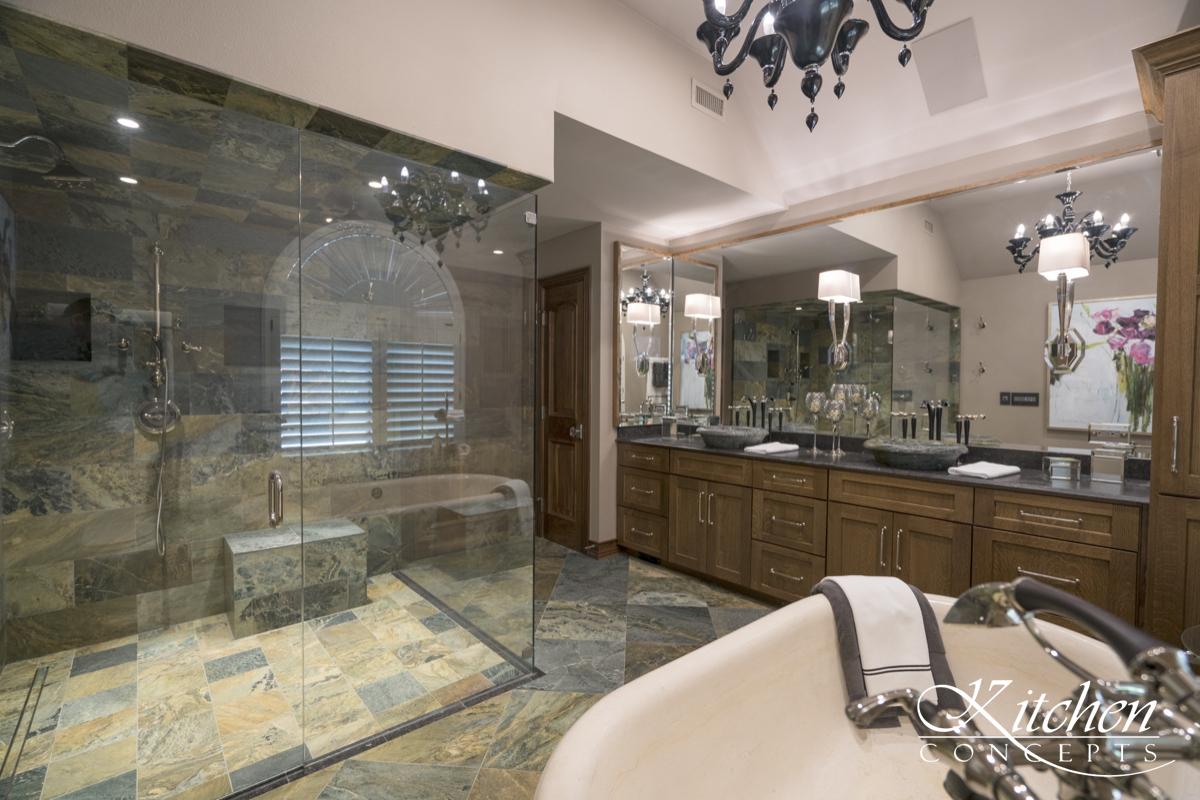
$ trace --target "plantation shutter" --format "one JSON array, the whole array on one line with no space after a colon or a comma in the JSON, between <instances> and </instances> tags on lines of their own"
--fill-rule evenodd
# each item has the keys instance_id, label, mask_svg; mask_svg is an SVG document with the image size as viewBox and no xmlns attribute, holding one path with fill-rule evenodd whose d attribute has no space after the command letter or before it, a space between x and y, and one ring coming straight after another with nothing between
<instances>
[{"instance_id":1,"label":"plantation shutter","mask_svg":"<svg viewBox=\"0 0 1200 800\"><path fill-rule=\"evenodd\" d=\"M349 452L369 448L373 440L373 347L370 341L316 337L283 336L281 340L281 380L282 446L284 450L300 449L302 442L305 452Z\"/></svg>"}]
</instances>

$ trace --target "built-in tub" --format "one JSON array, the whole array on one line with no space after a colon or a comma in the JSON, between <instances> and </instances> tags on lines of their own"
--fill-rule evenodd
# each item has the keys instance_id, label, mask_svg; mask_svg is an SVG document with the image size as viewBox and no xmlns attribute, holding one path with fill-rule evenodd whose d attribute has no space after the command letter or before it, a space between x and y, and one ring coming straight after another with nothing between
<instances>
[{"instance_id":1,"label":"built-in tub","mask_svg":"<svg viewBox=\"0 0 1200 800\"><path fill-rule=\"evenodd\" d=\"M873 798L931 800L942 797L946 765L923 762L920 741L907 722L896 728L860 731L844 716L845 692L831 611L823 596L800 600L642 677L601 699L568 731L548 762L537 791L536 800L758 800L762 798ZM1045 656L1025 630L943 625L943 634L952 670L960 688L977 679L1014 681L993 708L1002 708L1010 726L1019 701L1046 691L1050 703L1066 698L1079 682ZM1127 675L1107 647L1080 634L1046 625L1064 652L1105 678ZM1154 774L1175 798L1200 797L1200 772L1178 763ZM1045 799L1056 798L1053 776L1037 775L1030 779ZM950 607L950 599L930 597L939 620Z\"/></svg>"},{"instance_id":2,"label":"built-in tub","mask_svg":"<svg viewBox=\"0 0 1200 800\"><path fill-rule=\"evenodd\" d=\"M533 506L528 486L523 480L487 474L435 474L333 486L331 496L332 516L354 520L368 531L368 573L374 575L394 571L420 559L502 541L513 536L532 536Z\"/></svg>"}]
</instances>

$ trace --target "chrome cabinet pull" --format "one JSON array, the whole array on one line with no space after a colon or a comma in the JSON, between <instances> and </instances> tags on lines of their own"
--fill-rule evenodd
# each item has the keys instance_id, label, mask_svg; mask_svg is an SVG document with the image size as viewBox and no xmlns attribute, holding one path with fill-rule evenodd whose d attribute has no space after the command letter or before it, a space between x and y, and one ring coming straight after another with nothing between
<instances>
[{"instance_id":1,"label":"chrome cabinet pull","mask_svg":"<svg viewBox=\"0 0 1200 800\"><path fill-rule=\"evenodd\" d=\"M631 459L642 461L653 462L657 460L653 457L647 456L635 453L630 454Z\"/></svg>"},{"instance_id":2,"label":"chrome cabinet pull","mask_svg":"<svg viewBox=\"0 0 1200 800\"><path fill-rule=\"evenodd\" d=\"M801 521L799 522L779 518L773 514L770 519L772 525L779 523L802 530L806 528L806 522Z\"/></svg>"},{"instance_id":3,"label":"chrome cabinet pull","mask_svg":"<svg viewBox=\"0 0 1200 800\"><path fill-rule=\"evenodd\" d=\"M698 492L698 522L701 524L705 524L704 515L704 500L705 494L702 490Z\"/></svg>"},{"instance_id":4,"label":"chrome cabinet pull","mask_svg":"<svg viewBox=\"0 0 1200 800\"><path fill-rule=\"evenodd\" d=\"M1035 521L1045 521L1054 524L1067 524L1079 526L1083 524L1084 520L1080 517L1060 517L1052 515L1039 514L1025 511L1024 509L1018 509L1018 516L1022 519L1027 519Z\"/></svg>"},{"instance_id":5,"label":"chrome cabinet pull","mask_svg":"<svg viewBox=\"0 0 1200 800\"><path fill-rule=\"evenodd\" d=\"M789 580L800 583L804 582L805 578L802 576L798 577L781 572L772 567L768 570L770 575L783 578Z\"/></svg>"},{"instance_id":6,"label":"chrome cabinet pull","mask_svg":"<svg viewBox=\"0 0 1200 800\"><path fill-rule=\"evenodd\" d=\"M879 550L879 566L883 568L887 567L885 556L885 540L888 528L886 525L880 527Z\"/></svg>"},{"instance_id":7,"label":"chrome cabinet pull","mask_svg":"<svg viewBox=\"0 0 1200 800\"><path fill-rule=\"evenodd\" d=\"M803 486L807 484L807 479L803 477L793 476L787 476L781 477L775 473L771 473L771 480L786 483L791 483L796 485Z\"/></svg>"},{"instance_id":8,"label":"chrome cabinet pull","mask_svg":"<svg viewBox=\"0 0 1200 800\"><path fill-rule=\"evenodd\" d=\"M655 494L655 490L649 490L640 488L636 486L631 486L630 488L633 492L645 495L651 496Z\"/></svg>"},{"instance_id":9,"label":"chrome cabinet pull","mask_svg":"<svg viewBox=\"0 0 1200 800\"><path fill-rule=\"evenodd\" d=\"M1074 587L1078 587L1082 580L1078 578L1062 577L1025 569L1018 565L1016 568L1018 575L1060 583Z\"/></svg>"},{"instance_id":10,"label":"chrome cabinet pull","mask_svg":"<svg viewBox=\"0 0 1200 800\"><path fill-rule=\"evenodd\" d=\"M268 499L268 523L271 528L277 528L282 522L284 518L283 491L284 482L282 474L278 471L272 471L268 477L267 491Z\"/></svg>"},{"instance_id":11,"label":"chrome cabinet pull","mask_svg":"<svg viewBox=\"0 0 1200 800\"><path fill-rule=\"evenodd\" d=\"M903 533L903 528L898 528L895 533L894 552L894 562L896 571L898 572L902 571L900 552L901 537Z\"/></svg>"},{"instance_id":12,"label":"chrome cabinet pull","mask_svg":"<svg viewBox=\"0 0 1200 800\"><path fill-rule=\"evenodd\" d=\"M651 532L644 531L634 527L630 527L630 531L635 534L646 537L652 537L655 535Z\"/></svg>"},{"instance_id":13,"label":"chrome cabinet pull","mask_svg":"<svg viewBox=\"0 0 1200 800\"><path fill-rule=\"evenodd\" d=\"M712 505L714 494L709 492L708 497L708 509L707 507L708 524L711 525L713 524L712 517Z\"/></svg>"},{"instance_id":14,"label":"chrome cabinet pull","mask_svg":"<svg viewBox=\"0 0 1200 800\"><path fill-rule=\"evenodd\" d=\"M1178 449L1180 416L1172 416L1171 420L1172 428L1171 457L1171 464L1170 469L1172 474L1178 474Z\"/></svg>"}]
</instances>

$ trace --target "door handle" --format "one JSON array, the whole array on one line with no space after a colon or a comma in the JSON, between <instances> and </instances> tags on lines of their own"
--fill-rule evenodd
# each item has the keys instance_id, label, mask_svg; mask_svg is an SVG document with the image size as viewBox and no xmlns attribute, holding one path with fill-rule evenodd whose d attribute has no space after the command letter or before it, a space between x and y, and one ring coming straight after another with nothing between
<instances>
[{"instance_id":1,"label":"door handle","mask_svg":"<svg viewBox=\"0 0 1200 800\"><path fill-rule=\"evenodd\" d=\"M708 504L707 508L708 524L711 525L713 524L712 517L712 503L714 495L713 493L708 493Z\"/></svg>"},{"instance_id":2,"label":"door handle","mask_svg":"<svg viewBox=\"0 0 1200 800\"><path fill-rule=\"evenodd\" d=\"M780 524L796 528L802 530L806 528L806 522L801 521L797 522L780 518L773 514L770 519L771 525Z\"/></svg>"},{"instance_id":3,"label":"door handle","mask_svg":"<svg viewBox=\"0 0 1200 800\"><path fill-rule=\"evenodd\" d=\"M1171 416L1172 431L1171 454L1171 464L1170 469L1172 474L1178 474L1178 447L1180 416Z\"/></svg>"},{"instance_id":4,"label":"door handle","mask_svg":"<svg viewBox=\"0 0 1200 800\"><path fill-rule=\"evenodd\" d=\"M903 533L903 529L898 527L895 534L894 551L894 560L895 570L898 572L902 571L900 552L901 537Z\"/></svg>"},{"instance_id":5,"label":"door handle","mask_svg":"<svg viewBox=\"0 0 1200 800\"><path fill-rule=\"evenodd\" d=\"M580 441L584 439L584 427L582 423L578 424L579 425L571 426L568 430L568 437L573 440Z\"/></svg>"},{"instance_id":6,"label":"door handle","mask_svg":"<svg viewBox=\"0 0 1200 800\"><path fill-rule=\"evenodd\" d=\"M888 528L889 527L885 525L880 527L879 536L879 566L882 568L886 568L885 547L885 540Z\"/></svg>"},{"instance_id":7,"label":"door handle","mask_svg":"<svg viewBox=\"0 0 1200 800\"><path fill-rule=\"evenodd\" d=\"M271 528L277 528L282 522L284 518L283 491L284 482L282 474L278 471L273 471L269 474L267 484L268 506L268 523Z\"/></svg>"}]
</instances>

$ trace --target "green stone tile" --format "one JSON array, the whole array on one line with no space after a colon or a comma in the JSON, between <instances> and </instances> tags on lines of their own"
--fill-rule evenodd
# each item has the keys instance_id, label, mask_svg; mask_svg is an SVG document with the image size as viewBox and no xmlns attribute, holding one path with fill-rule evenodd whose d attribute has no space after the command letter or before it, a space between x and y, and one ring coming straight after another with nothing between
<instances>
[{"instance_id":1,"label":"green stone tile","mask_svg":"<svg viewBox=\"0 0 1200 800\"><path fill-rule=\"evenodd\" d=\"M126 78L126 44L98 36L7 7L0 7L0 25L12 47L100 71L120 79Z\"/></svg>"},{"instance_id":2,"label":"green stone tile","mask_svg":"<svg viewBox=\"0 0 1200 800\"><path fill-rule=\"evenodd\" d=\"M468 800L532 800L539 781L540 773L534 771L483 769L477 776Z\"/></svg>"},{"instance_id":3,"label":"green stone tile","mask_svg":"<svg viewBox=\"0 0 1200 800\"><path fill-rule=\"evenodd\" d=\"M389 131L379 126L323 108L317 111L306 126L306 130L344 140L367 147L375 148Z\"/></svg>"},{"instance_id":4,"label":"green stone tile","mask_svg":"<svg viewBox=\"0 0 1200 800\"><path fill-rule=\"evenodd\" d=\"M317 107L307 103L253 86L234 81L226 97L226 108L246 113L265 120L298 129L304 129L317 111Z\"/></svg>"},{"instance_id":5,"label":"green stone tile","mask_svg":"<svg viewBox=\"0 0 1200 800\"><path fill-rule=\"evenodd\" d=\"M223 106L232 82L230 78L135 47L129 47L128 52L128 77L132 81L158 87L202 102Z\"/></svg>"},{"instance_id":6,"label":"green stone tile","mask_svg":"<svg viewBox=\"0 0 1200 800\"><path fill-rule=\"evenodd\" d=\"M595 694L525 690L520 689L512 691L512 699L498 728L494 742L484 763L484 767L541 771L564 733L602 696Z\"/></svg>"},{"instance_id":7,"label":"green stone tile","mask_svg":"<svg viewBox=\"0 0 1200 800\"><path fill-rule=\"evenodd\" d=\"M436 165L448 170L454 170L472 178L480 178L489 179L504 169L503 165L457 151L450 153L438 161Z\"/></svg>"},{"instance_id":8,"label":"green stone tile","mask_svg":"<svg viewBox=\"0 0 1200 800\"><path fill-rule=\"evenodd\" d=\"M466 800L477 771L472 767L380 763L352 760L345 763L321 796L331 798L352 798L356 800Z\"/></svg>"},{"instance_id":9,"label":"green stone tile","mask_svg":"<svg viewBox=\"0 0 1200 800\"><path fill-rule=\"evenodd\" d=\"M487 179L493 184L497 186L527 193L535 192L546 186L551 182L537 176L508 168L504 168Z\"/></svg>"},{"instance_id":10,"label":"green stone tile","mask_svg":"<svg viewBox=\"0 0 1200 800\"><path fill-rule=\"evenodd\" d=\"M378 149L419 163L431 165L436 164L451 155L453 151L449 149L424 140L396 132L389 132L374 146Z\"/></svg>"}]
</instances>

